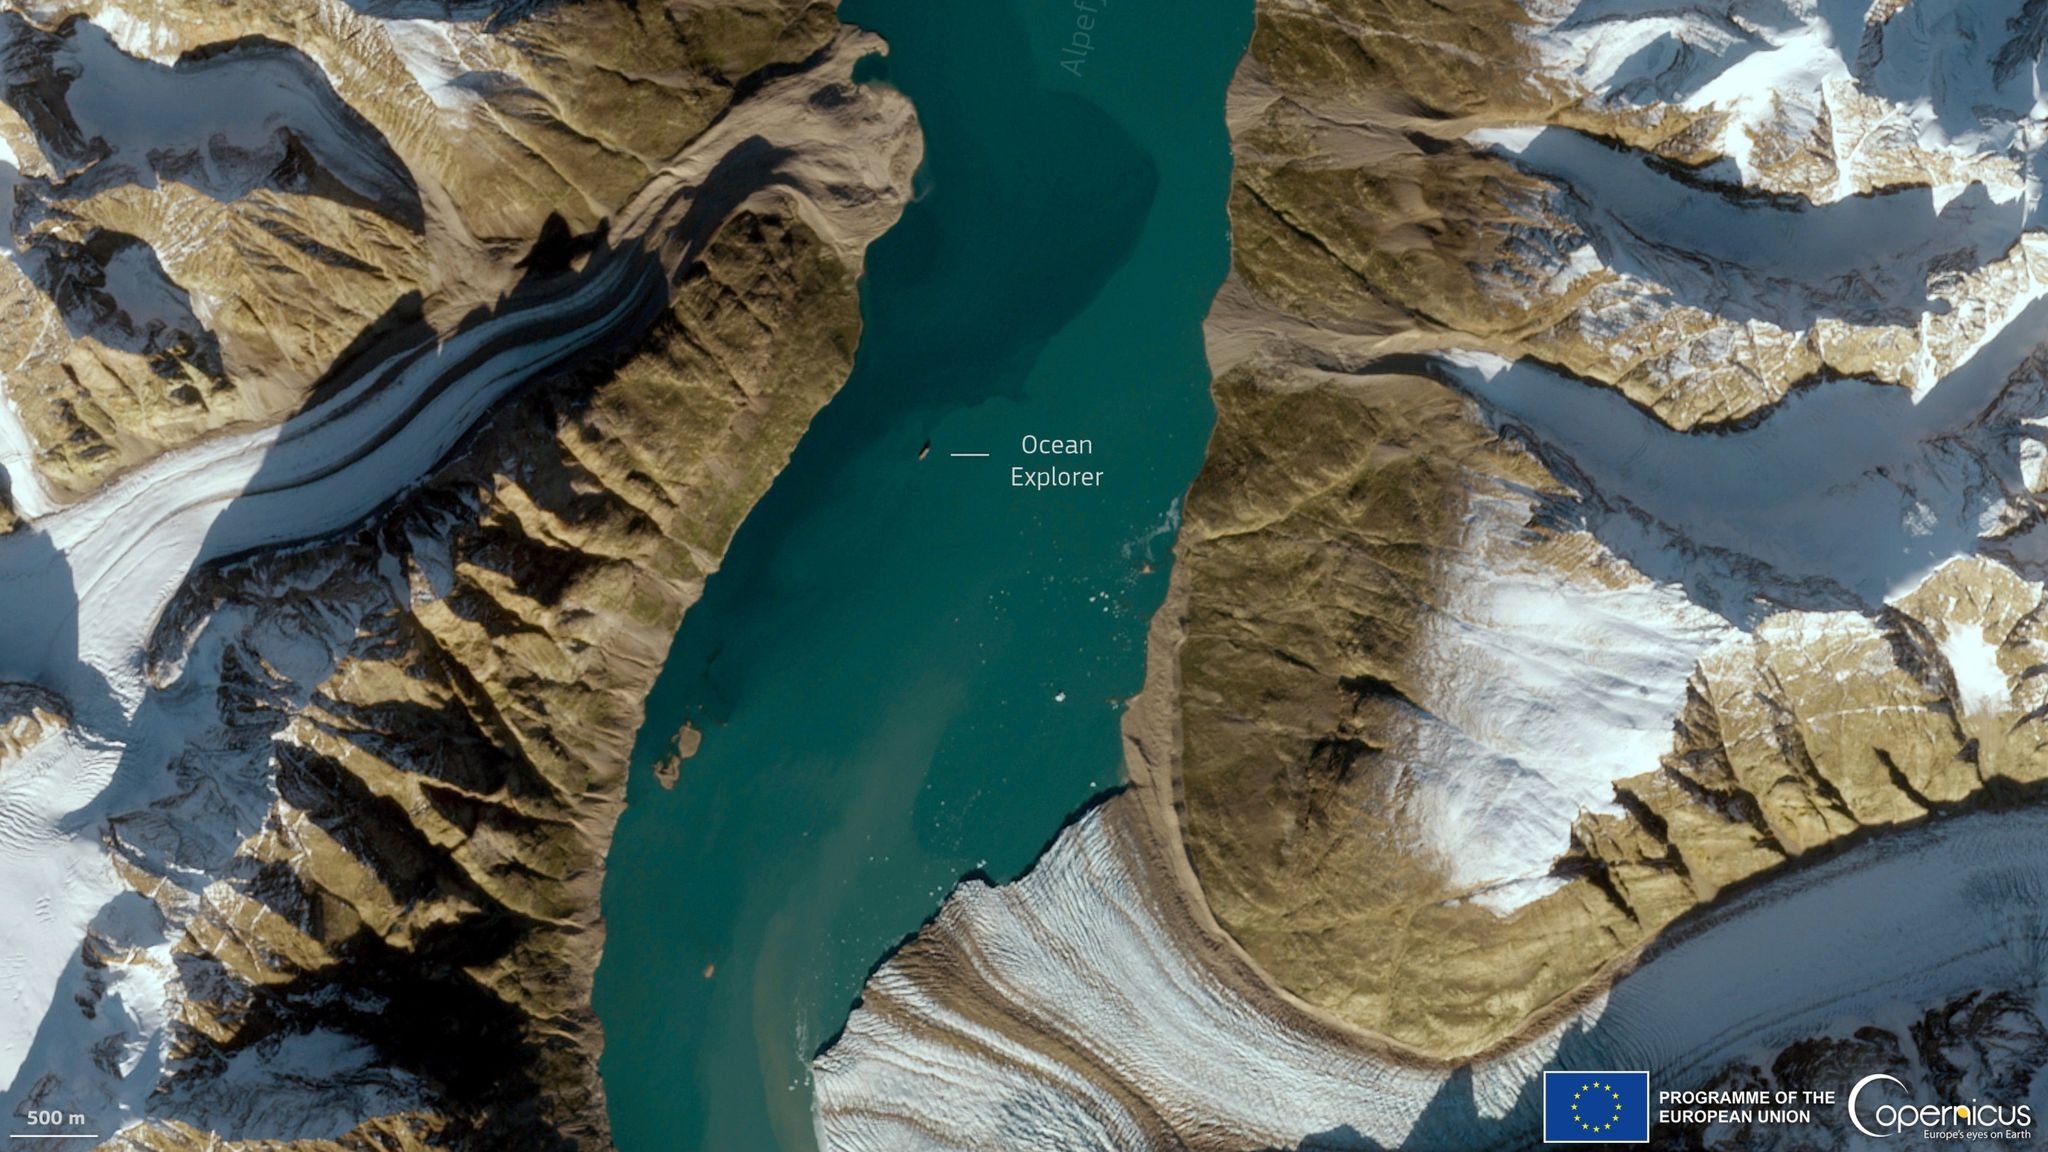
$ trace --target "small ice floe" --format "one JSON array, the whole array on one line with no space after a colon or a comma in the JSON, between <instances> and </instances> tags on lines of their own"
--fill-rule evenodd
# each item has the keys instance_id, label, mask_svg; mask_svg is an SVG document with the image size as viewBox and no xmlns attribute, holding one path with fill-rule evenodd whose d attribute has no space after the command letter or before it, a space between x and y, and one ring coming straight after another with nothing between
<instances>
[{"instance_id":1,"label":"small ice floe","mask_svg":"<svg viewBox=\"0 0 2048 1152\"><path fill-rule=\"evenodd\" d=\"M1063 690L1055 694L1054 698L1055 702L1063 703L1067 700L1067 695Z\"/></svg>"}]
</instances>

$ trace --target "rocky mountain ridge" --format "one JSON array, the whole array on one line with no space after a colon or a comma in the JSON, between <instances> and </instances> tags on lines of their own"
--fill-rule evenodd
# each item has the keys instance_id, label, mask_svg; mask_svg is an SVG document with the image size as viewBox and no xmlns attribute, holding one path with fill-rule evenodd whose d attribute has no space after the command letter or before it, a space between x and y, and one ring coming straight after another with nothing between
<instances>
[{"instance_id":1,"label":"rocky mountain ridge","mask_svg":"<svg viewBox=\"0 0 2048 1152\"><path fill-rule=\"evenodd\" d=\"M30 14L8 30L6 99L26 123L14 220L15 305L38 318L11 329L0 459L26 523L0 541L0 584L42 608L7 625L5 693L0 876L10 890L48 890L32 934L0 940L15 1013L0 1022L7 1108L82 1112L119 1148L606 1148L590 982L604 936L597 895L642 705L676 628L743 517L852 366L862 251L902 211L920 147L908 101L851 77L880 41L838 24L828 4L684 4L406 14L334 4L296 21L269 10L142 22L102 9ZM95 86L193 91L255 69L270 77L282 107L230 109L201 100L143 125L156 140L113 139L94 127ZM61 250L69 279L37 281L28 269ZM143 298L191 303L144 315Z\"/></svg>"},{"instance_id":2,"label":"rocky mountain ridge","mask_svg":"<svg viewBox=\"0 0 2048 1152\"><path fill-rule=\"evenodd\" d=\"M1144 710L1130 726L1132 791L1087 814L1012 891L964 886L931 928L882 967L842 1041L816 1064L827 1147L1031 1148L1034 1123L1070 1126L1109 1147L1485 1147L1526 1137L1526 1080L1567 1044L1690 1070L1779 1027L1764 1010L1719 1025L1663 973L1709 971L1676 957L1716 933L1845 974L1867 1014L1983 992L2006 975L2038 987L2038 959L1998 925L1980 924L1992 969L1939 992L1813 952L1862 930L1815 905L1799 925L1766 912L1853 853L1866 862L1964 819L2025 824L2048 760L2043 690L2042 375L2037 179L2039 46L2025 5L1670 6L1321 0L1259 4L1255 36L1231 90L1233 267L1208 320L1218 424L1186 507L1172 598L1157 620ZM1180 1078L1145 1043L1192 1064L1216 1052L1227 1066ZM1080 955L1057 946L1097 919L1119 925Z\"/></svg>"}]
</instances>

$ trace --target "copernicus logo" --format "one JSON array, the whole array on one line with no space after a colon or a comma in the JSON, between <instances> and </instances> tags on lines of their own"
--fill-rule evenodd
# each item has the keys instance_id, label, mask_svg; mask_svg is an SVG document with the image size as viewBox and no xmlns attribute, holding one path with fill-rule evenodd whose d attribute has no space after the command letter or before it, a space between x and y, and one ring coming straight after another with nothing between
<instances>
[{"instance_id":1,"label":"copernicus logo","mask_svg":"<svg viewBox=\"0 0 2048 1152\"><path fill-rule=\"evenodd\" d=\"M1847 1106L1852 1125L1869 1137L1884 1139L1909 1131L1967 1134L1968 1139L2028 1138L2033 1121L2030 1106L1978 1102L1917 1104L1912 1101L1904 1083L1892 1075L1880 1073L1861 1078L1848 1095ZM1897 1090L1891 1093L1879 1085L1886 1084ZM1895 1102L1898 1097L1906 1097L1904 1103ZM1889 1094L1894 1101L1883 1100Z\"/></svg>"},{"instance_id":2,"label":"copernicus logo","mask_svg":"<svg viewBox=\"0 0 2048 1152\"><path fill-rule=\"evenodd\" d=\"M1543 1143L1648 1143L1650 1126L1649 1079L1647 1071L1544 1072Z\"/></svg>"}]
</instances>

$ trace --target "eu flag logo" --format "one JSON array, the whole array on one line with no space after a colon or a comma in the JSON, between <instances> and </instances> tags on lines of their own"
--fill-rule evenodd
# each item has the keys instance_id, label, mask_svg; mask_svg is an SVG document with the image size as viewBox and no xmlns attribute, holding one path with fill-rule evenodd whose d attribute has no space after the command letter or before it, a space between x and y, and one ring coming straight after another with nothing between
<instances>
[{"instance_id":1,"label":"eu flag logo","mask_svg":"<svg viewBox=\"0 0 2048 1152\"><path fill-rule=\"evenodd\" d=\"M1588 1072L1544 1071L1544 1143L1648 1143L1650 1126L1649 1079L1647 1071L1610 1071Z\"/></svg>"}]
</instances>

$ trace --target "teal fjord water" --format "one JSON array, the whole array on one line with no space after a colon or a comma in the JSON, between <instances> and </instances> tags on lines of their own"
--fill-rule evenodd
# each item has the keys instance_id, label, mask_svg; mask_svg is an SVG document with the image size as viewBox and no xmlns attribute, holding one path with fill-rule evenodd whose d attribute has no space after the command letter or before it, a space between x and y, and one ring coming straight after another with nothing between
<instances>
[{"instance_id":1,"label":"teal fjord water","mask_svg":"<svg viewBox=\"0 0 2048 1152\"><path fill-rule=\"evenodd\" d=\"M1070 812L1120 779L1119 706L1141 684L1144 631L1162 596L1178 498L1196 471L1212 419L1199 324L1227 266L1225 88L1250 30L1250 0L845 0L841 18L882 33L891 52L864 65L867 82L894 84L917 104L927 141L918 202L870 252L862 296L866 325L852 379L816 422L689 615L650 702L603 896L610 935L595 994L608 1039L602 1066L617 1143L624 1152L797 1150L813 1146L806 1063L843 1023L869 969L974 869L1005 880L1024 870ZM1100 487L1037 491L1009 486L1024 435L1090 439L1092 455L1058 462L1103 473ZM673 791L660 790L649 769L686 720L706 737Z\"/></svg>"}]
</instances>

